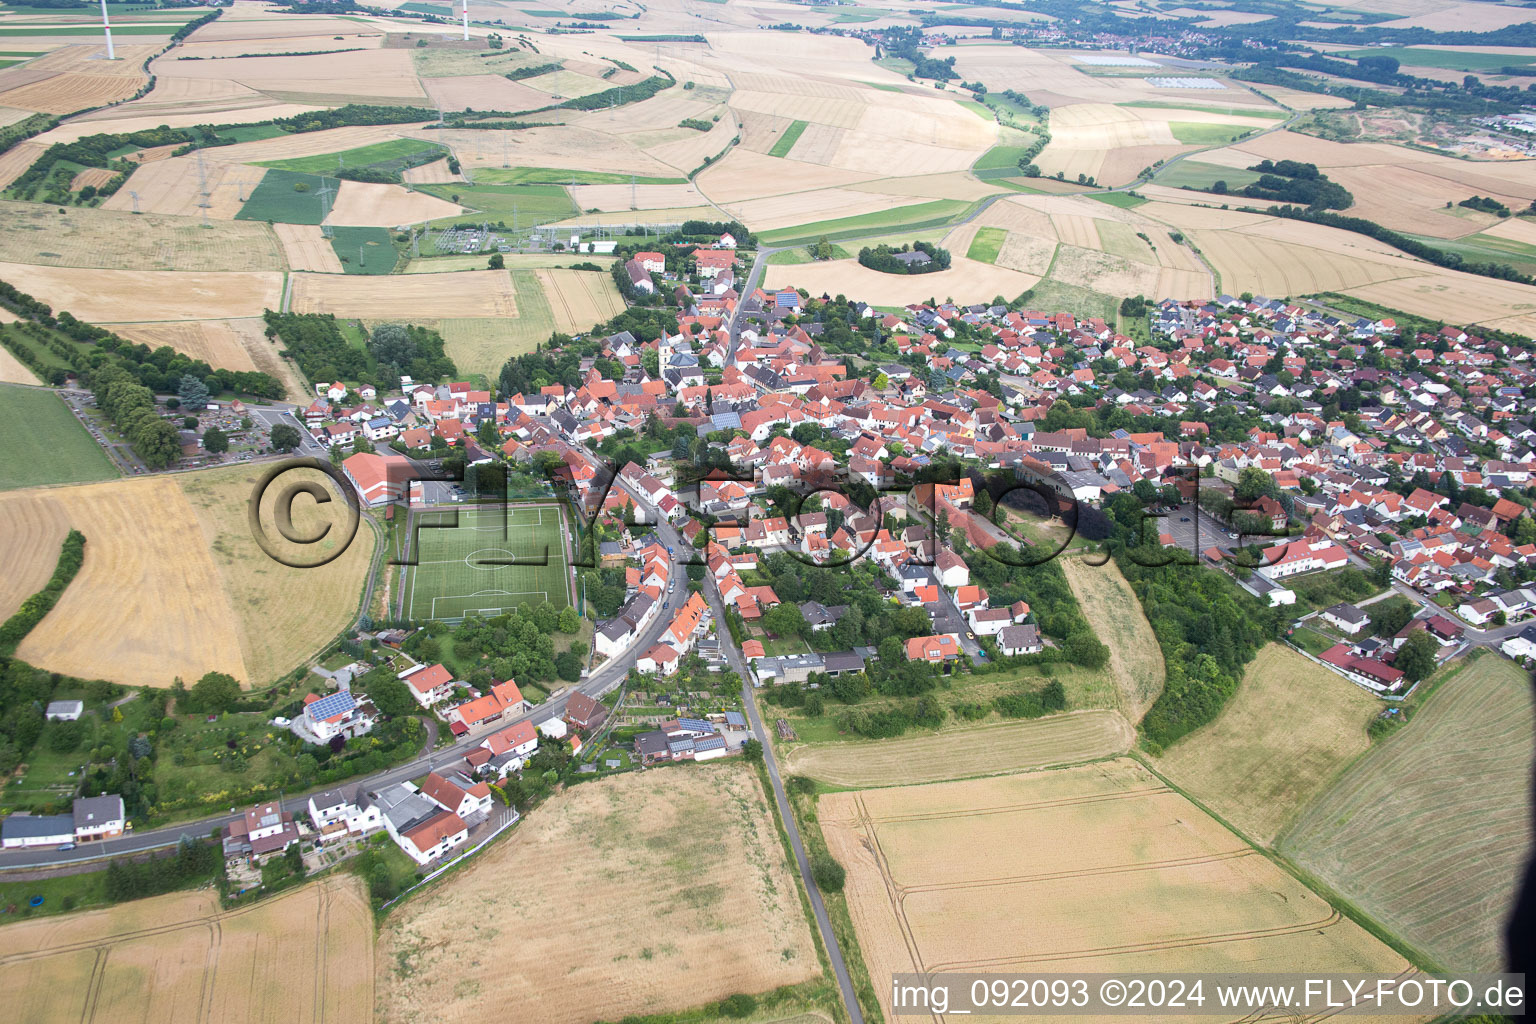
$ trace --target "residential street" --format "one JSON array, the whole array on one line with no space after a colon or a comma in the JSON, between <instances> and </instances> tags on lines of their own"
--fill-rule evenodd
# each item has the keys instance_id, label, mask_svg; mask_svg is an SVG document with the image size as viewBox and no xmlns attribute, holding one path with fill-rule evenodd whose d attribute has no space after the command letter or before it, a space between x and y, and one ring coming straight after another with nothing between
<instances>
[{"instance_id":1,"label":"residential street","mask_svg":"<svg viewBox=\"0 0 1536 1024\"><path fill-rule=\"evenodd\" d=\"M782 782L772 744L756 707L752 682L739 646L733 642L726 624L725 612L717 590L707 584L704 588L716 625L721 647L730 665L742 682L742 699L752 732L762 746L765 765L772 785L774 799L787 832L801 879L807 893L845 1005L852 1024L864 1024L861 1009L820 892L812 876L808 857Z\"/></svg>"}]
</instances>

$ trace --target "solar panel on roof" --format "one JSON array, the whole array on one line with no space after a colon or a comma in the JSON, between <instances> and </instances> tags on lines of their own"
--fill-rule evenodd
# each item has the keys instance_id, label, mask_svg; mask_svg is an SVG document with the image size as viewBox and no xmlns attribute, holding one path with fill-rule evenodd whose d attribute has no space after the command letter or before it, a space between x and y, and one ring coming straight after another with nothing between
<instances>
[{"instance_id":1,"label":"solar panel on roof","mask_svg":"<svg viewBox=\"0 0 1536 1024\"><path fill-rule=\"evenodd\" d=\"M309 707L309 715L316 720L323 720L352 710L356 706L356 702L350 691L339 691L312 703Z\"/></svg>"}]
</instances>

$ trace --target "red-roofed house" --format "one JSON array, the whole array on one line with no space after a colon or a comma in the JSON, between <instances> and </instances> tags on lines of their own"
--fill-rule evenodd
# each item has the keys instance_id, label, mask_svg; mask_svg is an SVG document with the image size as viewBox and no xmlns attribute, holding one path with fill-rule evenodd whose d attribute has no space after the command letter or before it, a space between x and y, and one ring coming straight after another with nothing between
<instances>
[{"instance_id":1,"label":"red-roofed house","mask_svg":"<svg viewBox=\"0 0 1536 1024\"><path fill-rule=\"evenodd\" d=\"M435 704L448 697L454 688L454 680L452 674L440 663L430 666L420 666L398 676L409 686L414 697L423 708L429 709Z\"/></svg>"},{"instance_id":2,"label":"red-roofed house","mask_svg":"<svg viewBox=\"0 0 1536 1024\"><path fill-rule=\"evenodd\" d=\"M906 653L909 661L923 660L933 664L939 664L960 658L961 650L957 638L951 634L940 634L928 636L916 637L906 640Z\"/></svg>"}]
</instances>

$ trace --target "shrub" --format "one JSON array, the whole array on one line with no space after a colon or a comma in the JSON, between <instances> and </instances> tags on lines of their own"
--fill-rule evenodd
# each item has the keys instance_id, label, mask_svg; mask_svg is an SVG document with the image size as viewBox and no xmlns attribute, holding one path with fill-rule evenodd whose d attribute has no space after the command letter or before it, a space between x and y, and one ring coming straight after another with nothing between
<instances>
[{"instance_id":1,"label":"shrub","mask_svg":"<svg viewBox=\"0 0 1536 1024\"><path fill-rule=\"evenodd\" d=\"M844 887L846 876L844 867L828 853L820 852L813 855L811 861L812 876L819 889L826 892L840 892Z\"/></svg>"}]
</instances>

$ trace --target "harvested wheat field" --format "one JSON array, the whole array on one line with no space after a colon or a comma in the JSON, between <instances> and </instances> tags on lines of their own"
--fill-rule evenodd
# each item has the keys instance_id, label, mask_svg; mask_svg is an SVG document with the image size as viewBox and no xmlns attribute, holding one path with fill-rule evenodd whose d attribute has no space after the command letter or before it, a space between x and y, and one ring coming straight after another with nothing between
<instances>
[{"instance_id":1,"label":"harvested wheat field","mask_svg":"<svg viewBox=\"0 0 1536 1024\"><path fill-rule=\"evenodd\" d=\"M280 346L265 336L265 322L258 317L236 319L128 324L105 323L100 325L127 339L156 348L165 345L219 369L262 371L281 381L285 387L288 401L310 401L310 390L299 374L293 362L279 356Z\"/></svg>"},{"instance_id":2,"label":"harvested wheat field","mask_svg":"<svg viewBox=\"0 0 1536 1024\"><path fill-rule=\"evenodd\" d=\"M156 214L137 215L112 209L75 208L62 218L50 207L34 203L0 201L0 260L38 265L144 271L282 271L286 264L277 239L267 225L255 222L213 221L205 229L194 219Z\"/></svg>"},{"instance_id":3,"label":"harvested wheat field","mask_svg":"<svg viewBox=\"0 0 1536 1024\"><path fill-rule=\"evenodd\" d=\"M1286 823L1315 799L1353 759L1370 746L1365 727L1384 705L1370 694L1333 673L1321 669L1286 646L1274 642L1263 648L1248 670L1239 689L1216 720L1179 741L1156 762L1157 770L1207 805L1257 843L1271 844Z\"/></svg>"},{"instance_id":4,"label":"harvested wheat field","mask_svg":"<svg viewBox=\"0 0 1536 1024\"><path fill-rule=\"evenodd\" d=\"M295 312L320 313L385 320L392 319L415 321L453 317L517 317L518 305L509 272L486 270L442 274L339 277L296 273L292 275L292 308Z\"/></svg>"},{"instance_id":5,"label":"harvested wheat field","mask_svg":"<svg viewBox=\"0 0 1536 1024\"><path fill-rule=\"evenodd\" d=\"M521 82L510 81L498 74L479 74L450 77L423 78L422 82L432 102L446 111L459 111L475 109L516 111L536 109L550 105L554 101L550 94L531 87Z\"/></svg>"},{"instance_id":6,"label":"harvested wheat field","mask_svg":"<svg viewBox=\"0 0 1536 1024\"><path fill-rule=\"evenodd\" d=\"M556 330L570 334L589 331L596 324L608 321L624 310L624 305L610 274L566 269L541 269L534 272L554 315Z\"/></svg>"},{"instance_id":7,"label":"harvested wheat field","mask_svg":"<svg viewBox=\"0 0 1536 1024\"><path fill-rule=\"evenodd\" d=\"M1536 287L1416 264L1413 269L1425 272L1350 288L1348 293L1399 310L1452 323L1481 324L1530 336L1536 334Z\"/></svg>"},{"instance_id":8,"label":"harvested wheat field","mask_svg":"<svg viewBox=\"0 0 1536 1024\"><path fill-rule=\"evenodd\" d=\"M9 498L0 497L0 561L7 569L0 591L0 620L10 617L23 602L47 583L55 569L62 544L69 530L69 523L50 502L19 499L19 492L8 492Z\"/></svg>"},{"instance_id":9,"label":"harvested wheat field","mask_svg":"<svg viewBox=\"0 0 1536 1024\"><path fill-rule=\"evenodd\" d=\"M376 1013L381 1024L429 1019L444 1024L483 1021L508 1006L536 1007L544 1024L576 1024L677 1011L739 993L756 993L814 978L821 969L771 811L754 772L735 762L624 774L567 789L543 806L508 838L391 915L379 940ZM516 967L491 952L464 955L468 948L497 949L515 935ZM575 922L644 922L642 927L577 927ZM568 922L572 927L519 928L517 922Z\"/></svg>"},{"instance_id":10,"label":"harvested wheat field","mask_svg":"<svg viewBox=\"0 0 1536 1024\"><path fill-rule=\"evenodd\" d=\"M279 273L162 272L123 270L90 270L62 267L46 267L0 262L0 278L29 294L46 297L55 310L65 310L89 322L120 321L190 320L259 316L265 308L277 308L283 279Z\"/></svg>"},{"instance_id":11,"label":"harvested wheat field","mask_svg":"<svg viewBox=\"0 0 1536 1024\"><path fill-rule=\"evenodd\" d=\"M303 225L275 223L272 227L281 243L289 266L293 270L323 273L343 273L344 269L329 239L325 238L319 225Z\"/></svg>"},{"instance_id":12,"label":"harvested wheat field","mask_svg":"<svg viewBox=\"0 0 1536 1024\"><path fill-rule=\"evenodd\" d=\"M1059 560L1078 605L1099 639L1108 646L1110 652L1109 669L1115 680L1121 709L1129 721L1137 723L1162 692L1166 679L1162 653L1137 597L1114 563L1092 566L1077 558L1067 557Z\"/></svg>"},{"instance_id":13,"label":"harvested wheat field","mask_svg":"<svg viewBox=\"0 0 1536 1024\"><path fill-rule=\"evenodd\" d=\"M624 184L579 185L569 188L570 195L579 209L615 210L673 208L705 204L708 200L691 184L653 185L632 185Z\"/></svg>"},{"instance_id":14,"label":"harvested wheat field","mask_svg":"<svg viewBox=\"0 0 1536 1024\"><path fill-rule=\"evenodd\" d=\"M797 746L783 756L786 773L803 774L839 786L878 786L933 782L948 779L1031 770L1100 759L1126 752L1134 739L1134 731L1120 714L1114 711L1088 710L1032 720L975 726L951 725L934 732L889 740L816 743Z\"/></svg>"},{"instance_id":15,"label":"harvested wheat field","mask_svg":"<svg viewBox=\"0 0 1536 1024\"><path fill-rule=\"evenodd\" d=\"M133 193L137 192L139 209L145 214L158 213L198 219L200 225L204 209L198 205L202 201L201 180L196 159L191 157L179 157L147 163L137 168L122 187L102 205L102 209L131 213L134 207ZM206 163L206 178L209 189L207 215L210 220L233 220L265 173L264 168L222 163Z\"/></svg>"},{"instance_id":16,"label":"harvested wheat field","mask_svg":"<svg viewBox=\"0 0 1536 1024\"><path fill-rule=\"evenodd\" d=\"M13 1017L38 1024L111 1024L129 1020L184 1024L213 1020L235 1024L307 1020L363 1024L371 1021L374 975L372 918L362 884L355 876L339 874L238 909L221 912L212 891L168 895L65 917L26 921L0 928L0 980L11 993Z\"/></svg>"},{"instance_id":17,"label":"harvested wheat field","mask_svg":"<svg viewBox=\"0 0 1536 1024\"><path fill-rule=\"evenodd\" d=\"M177 476L185 502L190 504L236 624L241 654L248 671L242 678L259 686L272 681L314 654L355 619L377 538L367 522L360 522L352 541L335 560L316 568L296 568L274 562L254 541L248 521L247 503L265 467L231 467ZM280 485L307 479L326 485L334 500L322 509L303 496L294 502L295 529L308 535L328 524L338 540L325 539L318 545L319 553L330 554L345 537L345 496L337 491L333 481L317 471L284 474ZM270 532L277 492L275 487L263 504L263 519ZM269 535L299 558L309 558L315 551L287 546L274 532Z\"/></svg>"},{"instance_id":18,"label":"harvested wheat field","mask_svg":"<svg viewBox=\"0 0 1536 1024\"><path fill-rule=\"evenodd\" d=\"M845 895L867 966L875 979L901 971L1161 971L1331 970L1394 974L1412 972L1405 960L1133 761L1121 759L1077 768L954 783L827 794L820 798L819 818L831 852L849 871ZM890 1015L887 986L875 985L884 1009Z\"/></svg>"},{"instance_id":19,"label":"harvested wheat field","mask_svg":"<svg viewBox=\"0 0 1536 1024\"><path fill-rule=\"evenodd\" d=\"M31 370L23 364L7 349L0 347L0 382L33 385L38 385L42 383Z\"/></svg>"},{"instance_id":20,"label":"harvested wheat field","mask_svg":"<svg viewBox=\"0 0 1536 1024\"><path fill-rule=\"evenodd\" d=\"M1500 932L1533 842L1529 803L1532 758L1533 700L1530 680L1520 666L1488 652L1439 685L1412 720L1356 761L1306 810L1278 842L1281 851L1318 876L1398 936L1449 970L1496 970L1503 961Z\"/></svg>"},{"instance_id":21,"label":"harvested wheat field","mask_svg":"<svg viewBox=\"0 0 1536 1024\"><path fill-rule=\"evenodd\" d=\"M463 207L421 192L408 191L401 185L342 181L333 205L325 223L336 226L363 226L394 227L454 216L463 212Z\"/></svg>"},{"instance_id":22,"label":"harvested wheat field","mask_svg":"<svg viewBox=\"0 0 1536 1024\"><path fill-rule=\"evenodd\" d=\"M935 296L941 299L948 297L959 303L989 302L1000 294L1007 300L1014 298L1038 282L1038 278L1017 271L972 260L953 254L951 269L918 275L892 275L864 267L852 258L805 265L770 265L766 268L765 287L804 287L813 294L856 295L873 305L901 305Z\"/></svg>"},{"instance_id":23,"label":"harvested wheat field","mask_svg":"<svg viewBox=\"0 0 1536 1024\"><path fill-rule=\"evenodd\" d=\"M242 680L249 679L242 655L237 621L207 547L190 541L198 527L194 511L172 477L161 476L54 489L17 491L0 495L0 522L25 522L30 518L47 518L86 534L85 564L52 611L25 637L17 656L39 667L88 679L103 678L129 685L171 686L177 676L191 683L209 671L224 671ZM21 552L6 564L24 564L32 558L56 564L57 548Z\"/></svg>"},{"instance_id":24,"label":"harvested wheat field","mask_svg":"<svg viewBox=\"0 0 1536 1024\"><path fill-rule=\"evenodd\" d=\"M78 191L88 186L98 189L107 184L116 176L116 172L107 168L97 168L91 167L77 173L71 181L69 186L72 191Z\"/></svg>"},{"instance_id":25,"label":"harvested wheat field","mask_svg":"<svg viewBox=\"0 0 1536 1024\"><path fill-rule=\"evenodd\" d=\"M411 185L448 183L462 180L461 176L455 174L449 170L447 158L443 158L420 166L406 169L402 171L403 180Z\"/></svg>"},{"instance_id":26,"label":"harvested wheat field","mask_svg":"<svg viewBox=\"0 0 1536 1024\"><path fill-rule=\"evenodd\" d=\"M0 188L8 188L13 181L34 164L46 149L44 145L32 140L17 144L0 155Z\"/></svg>"},{"instance_id":27,"label":"harvested wheat field","mask_svg":"<svg viewBox=\"0 0 1536 1024\"><path fill-rule=\"evenodd\" d=\"M424 106L428 98L415 75L410 51L395 49L365 49L352 52L328 54L322 57L291 57L269 56L198 61L180 61L175 64L177 77L214 82L232 81L277 99L305 103L344 98L357 102L379 102L396 101Z\"/></svg>"},{"instance_id":28,"label":"harvested wheat field","mask_svg":"<svg viewBox=\"0 0 1536 1024\"><path fill-rule=\"evenodd\" d=\"M98 41L81 42L79 37L60 37L68 43L29 61L23 70L25 81L20 76L0 84L0 105L45 113L66 114L127 99L140 89L148 79L143 70L144 61L158 48L159 44L118 41L116 48L119 59L115 62L100 60L102 48Z\"/></svg>"}]
</instances>

